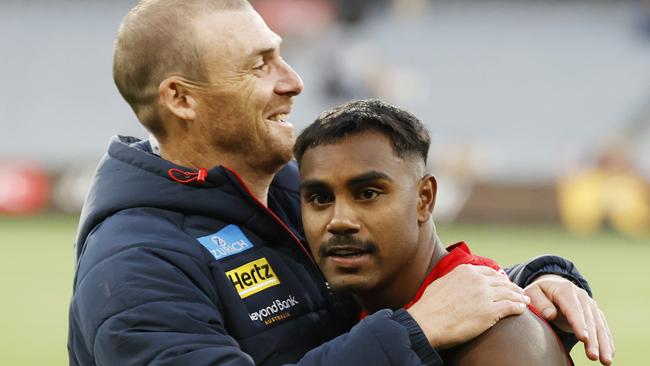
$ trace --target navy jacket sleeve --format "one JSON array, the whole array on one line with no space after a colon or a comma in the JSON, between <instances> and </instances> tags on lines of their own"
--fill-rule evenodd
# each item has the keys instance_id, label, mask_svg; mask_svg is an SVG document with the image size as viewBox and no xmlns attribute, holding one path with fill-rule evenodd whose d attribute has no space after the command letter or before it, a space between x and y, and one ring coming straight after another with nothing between
<instances>
[{"instance_id":1,"label":"navy jacket sleeve","mask_svg":"<svg viewBox=\"0 0 650 366\"><path fill-rule=\"evenodd\" d=\"M585 290L592 297L592 293L587 281L580 273L572 262L562 257L551 255L545 255L534 258L526 263L516 265L505 270L511 280L522 287L526 287L539 277L545 274L553 274L561 276L571 281L579 287Z\"/></svg>"},{"instance_id":2,"label":"navy jacket sleeve","mask_svg":"<svg viewBox=\"0 0 650 366\"><path fill-rule=\"evenodd\" d=\"M592 297L592 293L587 281L580 273L572 262L562 257L550 255L545 255L534 258L525 263L508 268L506 272L512 281L523 288L531 284L534 280L543 275L548 274L553 274L561 276L571 281L579 287L585 290ZM563 342L566 349L570 351L577 342L577 338L571 333L564 332L555 327L551 324L556 332Z\"/></svg>"},{"instance_id":3,"label":"navy jacket sleeve","mask_svg":"<svg viewBox=\"0 0 650 366\"><path fill-rule=\"evenodd\" d=\"M85 273L79 271L83 277L77 279L77 286L71 309L71 328L84 336L70 338L75 342L84 343L70 345L75 351L75 359L71 358L71 364L87 365L90 360L97 365L238 365L253 364L252 359L238 348L236 341L225 332L224 320L205 291L209 284L208 274L203 278L196 275L186 276L187 267L199 267L192 257L167 252L158 248L148 248L144 246L134 246L117 253L96 264ZM92 355L79 354L79 350L91 350Z\"/></svg>"},{"instance_id":4,"label":"navy jacket sleeve","mask_svg":"<svg viewBox=\"0 0 650 366\"><path fill-rule=\"evenodd\" d=\"M353 327L351 331L336 338L311 351L300 361L297 365L337 365L341 366L372 365L425 365L434 366L443 365L443 361L430 345L419 327L403 308L394 312L386 309L372 314Z\"/></svg>"},{"instance_id":5,"label":"navy jacket sleeve","mask_svg":"<svg viewBox=\"0 0 650 366\"><path fill-rule=\"evenodd\" d=\"M210 294L209 272L203 278L194 274L188 277L188 271L199 266L195 258L168 252L162 249L136 245L110 256L86 271L77 280L76 296L71 307L71 327L84 336L71 338L83 344L71 344L76 351L70 361L71 365L83 365L93 363L97 365L254 365L252 358L243 351L225 329L225 320ZM383 310L364 319L349 332L312 350L297 365L357 365L361 364L384 365L441 365L442 363L433 349L429 346L420 329L405 311ZM93 355L79 354L80 350L92 350Z\"/></svg>"}]
</instances>

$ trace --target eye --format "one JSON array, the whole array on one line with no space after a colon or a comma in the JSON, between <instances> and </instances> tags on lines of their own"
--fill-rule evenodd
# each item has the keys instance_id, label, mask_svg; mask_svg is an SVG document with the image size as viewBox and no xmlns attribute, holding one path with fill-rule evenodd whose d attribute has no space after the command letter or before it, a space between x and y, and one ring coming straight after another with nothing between
<instances>
[{"instance_id":1,"label":"eye","mask_svg":"<svg viewBox=\"0 0 650 366\"><path fill-rule=\"evenodd\" d=\"M332 194L325 192L318 192L316 193L312 193L307 195L307 202L314 206L324 206L329 204L333 202L334 198Z\"/></svg>"},{"instance_id":2,"label":"eye","mask_svg":"<svg viewBox=\"0 0 650 366\"><path fill-rule=\"evenodd\" d=\"M382 193L375 189L367 188L361 190L358 195L358 199L363 200L373 200L378 198Z\"/></svg>"},{"instance_id":3,"label":"eye","mask_svg":"<svg viewBox=\"0 0 650 366\"><path fill-rule=\"evenodd\" d=\"M253 70L258 71L267 72L270 66L266 61L261 61L260 63L256 64L257 65L253 67Z\"/></svg>"}]
</instances>

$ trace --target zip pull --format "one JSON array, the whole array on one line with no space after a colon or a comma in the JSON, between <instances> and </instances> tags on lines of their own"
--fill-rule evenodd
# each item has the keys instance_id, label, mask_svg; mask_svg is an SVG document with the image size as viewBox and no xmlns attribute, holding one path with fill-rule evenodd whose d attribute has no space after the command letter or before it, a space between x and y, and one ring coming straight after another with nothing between
<instances>
[{"instance_id":1,"label":"zip pull","mask_svg":"<svg viewBox=\"0 0 650 366\"><path fill-rule=\"evenodd\" d=\"M184 171L179 169L173 168L168 170L168 176L174 181L182 184L186 184L190 183L194 181L201 184L205 183L208 173L207 169L203 168L199 168L198 172Z\"/></svg>"}]
</instances>

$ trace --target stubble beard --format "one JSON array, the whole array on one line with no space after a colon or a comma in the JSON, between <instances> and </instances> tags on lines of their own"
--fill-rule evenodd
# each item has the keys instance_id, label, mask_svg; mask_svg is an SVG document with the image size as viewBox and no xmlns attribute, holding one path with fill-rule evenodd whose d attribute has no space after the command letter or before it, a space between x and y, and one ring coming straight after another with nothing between
<instances>
[{"instance_id":1,"label":"stubble beard","mask_svg":"<svg viewBox=\"0 0 650 366\"><path fill-rule=\"evenodd\" d=\"M207 112L206 116L209 123L229 123L236 127L226 128L215 128L213 132L212 143L218 151L223 151L230 155L238 157L253 169L262 173L273 174L293 158L292 147L294 139L288 142L281 141L280 136L273 136L266 121L260 121L257 116L238 112L230 108L224 113L219 113L215 109L211 109ZM225 116L240 116L239 120L224 121ZM237 124L243 124L255 126L255 128L237 128Z\"/></svg>"},{"instance_id":2,"label":"stubble beard","mask_svg":"<svg viewBox=\"0 0 650 366\"><path fill-rule=\"evenodd\" d=\"M260 144L256 144L256 153L248 156L250 160L249 164L257 169L266 173L273 174L279 170L293 158L292 149L293 139L286 147L284 143L272 138L270 134L267 134L264 142Z\"/></svg>"}]
</instances>

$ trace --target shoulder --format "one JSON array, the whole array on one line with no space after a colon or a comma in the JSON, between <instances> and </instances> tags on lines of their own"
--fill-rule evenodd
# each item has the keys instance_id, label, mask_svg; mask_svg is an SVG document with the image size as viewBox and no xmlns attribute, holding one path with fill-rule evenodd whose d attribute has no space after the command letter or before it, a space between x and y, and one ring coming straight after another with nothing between
<instances>
[{"instance_id":1,"label":"shoulder","mask_svg":"<svg viewBox=\"0 0 650 366\"><path fill-rule=\"evenodd\" d=\"M198 242L184 231L184 223L182 217L168 211L152 209L131 209L121 211L107 218L88 235L84 252L79 259L76 273L71 310L71 317L84 317L91 329L97 329L104 320L131 309L148 309L164 309L168 303L190 302L200 304L208 299L215 303L217 298L209 267L209 257Z\"/></svg>"},{"instance_id":2,"label":"shoulder","mask_svg":"<svg viewBox=\"0 0 650 366\"><path fill-rule=\"evenodd\" d=\"M202 247L193 236L189 235L185 229L185 215L160 209L148 208L136 208L123 210L108 217L91 231L85 239L83 254L79 257L76 277L77 283L90 272L100 270L109 274L133 263L148 264L159 259L163 259L170 265L184 263L190 261L196 265L206 261L205 253ZM110 262L110 268L106 267Z\"/></svg>"},{"instance_id":3,"label":"shoulder","mask_svg":"<svg viewBox=\"0 0 650 366\"><path fill-rule=\"evenodd\" d=\"M299 193L299 188L300 180L297 162L295 160L291 160L277 172L272 183L273 186L280 189L294 193Z\"/></svg>"},{"instance_id":4,"label":"shoulder","mask_svg":"<svg viewBox=\"0 0 650 366\"><path fill-rule=\"evenodd\" d=\"M550 327L541 319L530 310L521 315L508 317L500 321L490 329L471 341L448 350L448 359L445 364L461 366L468 365L494 365L505 366L509 365L550 366L559 366L570 365L565 351Z\"/></svg>"}]
</instances>

